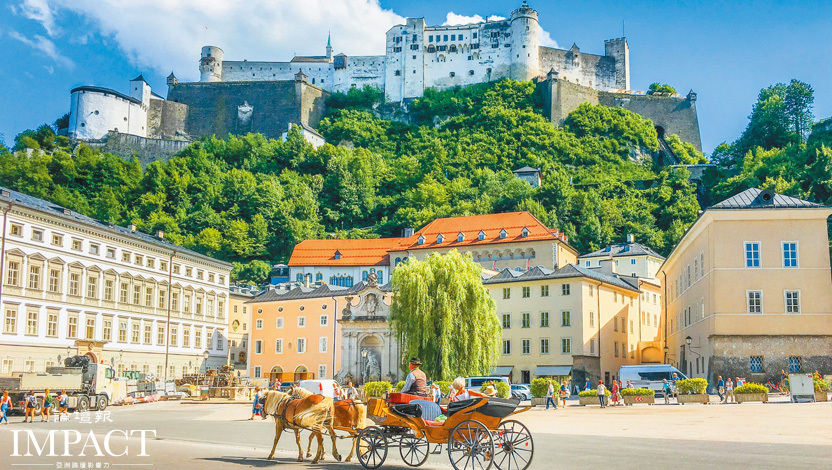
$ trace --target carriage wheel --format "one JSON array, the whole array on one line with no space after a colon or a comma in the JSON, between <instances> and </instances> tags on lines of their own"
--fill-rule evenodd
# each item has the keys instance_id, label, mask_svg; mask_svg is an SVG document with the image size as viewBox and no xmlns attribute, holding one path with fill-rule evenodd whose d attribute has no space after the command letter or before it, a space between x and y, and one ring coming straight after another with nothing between
<instances>
[{"instance_id":1,"label":"carriage wheel","mask_svg":"<svg viewBox=\"0 0 832 470\"><path fill-rule=\"evenodd\" d=\"M455 470L488 470L493 463L494 451L494 442L491 432L481 422L474 420L468 420L462 422L455 427L448 438L448 453L451 464Z\"/></svg>"},{"instance_id":2,"label":"carriage wheel","mask_svg":"<svg viewBox=\"0 0 832 470\"><path fill-rule=\"evenodd\" d=\"M420 438L413 436L403 436L400 441L400 454L403 460L408 466L417 467L425 463L429 455L430 445L424 437Z\"/></svg>"},{"instance_id":3,"label":"carriage wheel","mask_svg":"<svg viewBox=\"0 0 832 470\"><path fill-rule=\"evenodd\" d=\"M381 466L384 462L388 453L388 443L386 438L379 428L375 427L369 427L362 430L358 436L358 448L357 452L359 461L365 469L375 469Z\"/></svg>"},{"instance_id":4,"label":"carriage wheel","mask_svg":"<svg viewBox=\"0 0 832 470\"><path fill-rule=\"evenodd\" d=\"M495 437L495 464L499 470L524 470L528 468L533 458L534 446L533 440L531 434L526 426L518 421L514 420L509 420L501 423L497 430Z\"/></svg>"}]
</instances>

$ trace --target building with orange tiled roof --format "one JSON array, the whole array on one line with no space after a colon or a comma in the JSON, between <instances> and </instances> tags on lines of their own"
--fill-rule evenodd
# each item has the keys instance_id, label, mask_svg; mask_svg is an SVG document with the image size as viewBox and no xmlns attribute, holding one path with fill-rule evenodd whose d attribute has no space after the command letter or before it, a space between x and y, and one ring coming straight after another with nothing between
<instances>
[{"instance_id":1,"label":"building with orange tiled roof","mask_svg":"<svg viewBox=\"0 0 832 470\"><path fill-rule=\"evenodd\" d=\"M349 287L362 280L366 281L371 271L376 273L381 284L389 280L390 270L389 251L398 247L406 239L398 238L381 238L379 239L342 239L306 240L295 246L289 262L290 272L290 279L300 282L325 283L338 286Z\"/></svg>"}]
</instances>

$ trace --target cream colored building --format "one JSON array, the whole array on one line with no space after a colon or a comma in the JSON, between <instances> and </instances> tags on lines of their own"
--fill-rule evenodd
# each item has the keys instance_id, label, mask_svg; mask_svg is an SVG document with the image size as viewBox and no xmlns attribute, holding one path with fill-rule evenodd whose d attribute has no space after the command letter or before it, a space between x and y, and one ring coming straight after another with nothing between
<instances>
[{"instance_id":1,"label":"cream colored building","mask_svg":"<svg viewBox=\"0 0 832 470\"><path fill-rule=\"evenodd\" d=\"M483 281L496 303L496 312L503 329L502 349L496 373L510 376L513 382L528 383L537 376L572 376L582 387L584 379L609 381L617 379L620 365L661 362L660 329L662 299L659 284L655 281L616 275L612 262L608 261L597 268L590 269L570 264L557 270L538 267L523 272L507 269Z\"/></svg>"},{"instance_id":2,"label":"cream colored building","mask_svg":"<svg viewBox=\"0 0 832 470\"><path fill-rule=\"evenodd\" d=\"M612 260L615 265L617 272L635 277L646 278L656 278L658 271L665 259L649 247L635 242L635 235L628 234L625 242L611 245L591 253L579 256L577 265L588 268L600 267L604 260Z\"/></svg>"},{"instance_id":3,"label":"cream colored building","mask_svg":"<svg viewBox=\"0 0 832 470\"><path fill-rule=\"evenodd\" d=\"M170 379L208 367L215 367L226 362L228 286L231 265L180 247L165 240L161 231L156 237L136 231L135 226L127 228L106 224L49 202L0 187L0 209L2 232L0 243L0 300L3 322L0 338L1 374L24 371L44 371L47 366L60 365L68 355L83 354L95 361L112 365L117 371L136 370Z\"/></svg>"},{"instance_id":4,"label":"cream colored building","mask_svg":"<svg viewBox=\"0 0 832 470\"><path fill-rule=\"evenodd\" d=\"M233 365L240 375L248 375L248 345L251 329L251 315L250 306L245 304L261 292L258 288L251 286L230 286L229 294L228 337L229 341L228 356L228 364Z\"/></svg>"},{"instance_id":5,"label":"cream colored building","mask_svg":"<svg viewBox=\"0 0 832 470\"><path fill-rule=\"evenodd\" d=\"M687 232L662 266L660 273L667 299L666 314L668 361L692 376L708 378L713 384L715 376L745 377L752 381L765 383L767 379L779 380L781 370L796 372L832 371L832 277L827 226L832 209L806 201L758 189L749 189L707 209Z\"/></svg>"}]
</instances>

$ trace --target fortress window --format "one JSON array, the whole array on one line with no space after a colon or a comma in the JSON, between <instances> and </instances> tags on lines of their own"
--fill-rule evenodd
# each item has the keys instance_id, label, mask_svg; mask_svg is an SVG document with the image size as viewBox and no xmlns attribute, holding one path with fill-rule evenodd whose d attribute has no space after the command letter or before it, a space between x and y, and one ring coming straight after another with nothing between
<instances>
[{"instance_id":1,"label":"fortress window","mask_svg":"<svg viewBox=\"0 0 832 470\"><path fill-rule=\"evenodd\" d=\"M414 34L412 36L412 42L416 42L417 40L417 36L418 35Z\"/></svg>"},{"instance_id":2,"label":"fortress window","mask_svg":"<svg viewBox=\"0 0 832 470\"><path fill-rule=\"evenodd\" d=\"M456 39L456 35L451 35L451 41L455 41Z\"/></svg>"},{"instance_id":3,"label":"fortress window","mask_svg":"<svg viewBox=\"0 0 832 470\"><path fill-rule=\"evenodd\" d=\"M81 123L81 127L85 127L85 123Z\"/></svg>"},{"instance_id":4,"label":"fortress window","mask_svg":"<svg viewBox=\"0 0 832 470\"><path fill-rule=\"evenodd\" d=\"M399 70L395 70L394 75L397 76L401 76L401 71Z\"/></svg>"},{"instance_id":5,"label":"fortress window","mask_svg":"<svg viewBox=\"0 0 832 470\"><path fill-rule=\"evenodd\" d=\"M469 70L468 74L471 76L475 75L474 74L474 71L473 70Z\"/></svg>"},{"instance_id":6,"label":"fortress window","mask_svg":"<svg viewBox=\"0 0 832 470\"><path fill-rule=\"evenodd\" d=\"M429 37L429 42L433 42L433 37L431 34Z\"/></svg>"},{"instance_id":7,"label":"fortress window","mask_svg":"<svg viewBox=\"0 0 832 470\"><path fill-rule=\"evenodd\" d=\"M124 121L126 122L128 118L126 117L124 117Z\"/></svg>"},{"instance_id":8,"label":"fortress window","mask_svg":"<svg viewBox=\"0 0 832 470\"><path fill-rule=\"evenodd\" d=\"M97 110L95 110L94 113L95 115L99 115L99 111Z\"/></svg>"},{"instance_id":9,"label":"fortress window","mask_svg":"<svg viewBox=\"0 0 832 470\"><path fill-rule=\"evenodd\" d=\"M477 38L477 32L473 32L472 34L472 38L475 39Z\"/></svg>"},{"instance_id":10,"label":"fortress window","mask_svg":"<svg viewBox=\"0 0 832 470\"><path fill-rule=\"evenodd\" d=\"M449 77L453 78L454 76L455 78L455 72L450 72L449 75Z\"/></svg>"},{"instance_id":11,"label":"fortress window","mask_svg":"<svg viewBox=\"0 0 832 470\"><path fill-rule=\"evenodd\" d=\"M444 41L448 41L448 35L444 35L443 38Z\"/></svg>"}]
</instances>

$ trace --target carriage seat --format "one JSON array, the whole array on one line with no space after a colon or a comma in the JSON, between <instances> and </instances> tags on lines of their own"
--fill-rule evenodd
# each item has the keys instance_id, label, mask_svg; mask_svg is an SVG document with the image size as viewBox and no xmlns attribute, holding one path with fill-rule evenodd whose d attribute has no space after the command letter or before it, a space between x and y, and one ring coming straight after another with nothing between
<instances>
[{"instance_id":1,"label":"carriage seat","mask_svg":"<svg viewBox=\"0 0 832 470\"><path fill-rule=\"evenodd\" d=\"M402 416L416 418L420 418L423 416L422 407L418 404L395 404L390 407L390 409L393 413Z\"/></svg>"},{"instance_id":2,"label":"carriage seat","mask_svg":"<svg viewBox=\"0 0 832 470\"><path fill-rule=\"evenodd\" d=\"M387 402L391 404L404 404L409 403L413 400L425 400L429 398L425 397L406 393L397 392L393 392L388 394Z\"/></svg>"}]
</instances>

